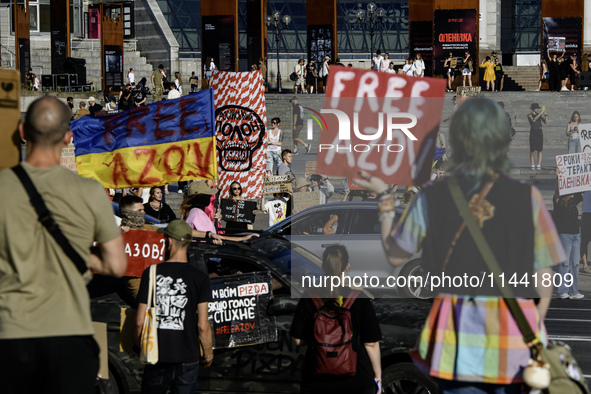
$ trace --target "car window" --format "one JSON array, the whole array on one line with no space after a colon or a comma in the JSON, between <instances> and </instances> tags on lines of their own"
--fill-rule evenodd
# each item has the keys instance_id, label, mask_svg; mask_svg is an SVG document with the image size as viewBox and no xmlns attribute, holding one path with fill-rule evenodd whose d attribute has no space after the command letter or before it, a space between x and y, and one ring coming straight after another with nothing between
<instances>
[{"instance_id":1,"label":"car window","mask_svg":"<svg viewBox=\"0 0 591 394\"><path fill-rule=\"evenodd\" d=\"M363 209L357 209L352 212L351 228L348 234L380 234L381 230L380 223L378 219L378 216L375 210Z\"/></svg>"},{"instance_id":2,"label":"car window","mask_svg":"<svg viewBox=\"0 0 591 394\"><path fill-rule=\"evenodd\" d=\"M349 211L342 209L333 209L331 210L315 211L304 217L292 224L291 235L322 235L343 234L345 230L346 225L349 215Z\"/></svg>"}]
</instances>

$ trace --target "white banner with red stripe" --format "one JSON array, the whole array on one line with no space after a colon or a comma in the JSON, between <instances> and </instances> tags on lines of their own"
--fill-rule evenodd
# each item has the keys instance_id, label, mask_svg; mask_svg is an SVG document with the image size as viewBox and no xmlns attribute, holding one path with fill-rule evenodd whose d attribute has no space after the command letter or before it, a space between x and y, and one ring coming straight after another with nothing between
<instances>
[{"instance_id":1,"label":"white banner with red stripe","mask_svg":"<svg viewBox=\"0 0 591 394\"><path fill-rule=\"evenodd\" d=\"M267 118L263 79L260 71L248 72L235 72L213 71L210 84L214 91L216 131L218 158L218 172L219 176L218 187L221 191L222 198L229 197L230 184L235 181L240 183L243 191L242 196L246 198L261 198L263 189L263 184L266 168L266 132Z\"/></svg>"}]
</instances>

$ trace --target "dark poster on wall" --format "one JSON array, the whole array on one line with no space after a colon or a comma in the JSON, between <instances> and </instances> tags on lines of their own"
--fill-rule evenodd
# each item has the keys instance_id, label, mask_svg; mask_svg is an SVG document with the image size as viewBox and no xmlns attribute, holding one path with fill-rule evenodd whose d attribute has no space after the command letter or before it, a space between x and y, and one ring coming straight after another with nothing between
<instances>
[{"instance_id":1,"label":"dark poster on wall","mask_svg":"<svg viewBox=\"0 0 591 394\"><path fill-rule=\"evenodd\" d=\"M262 19L262 11L261 9L262 5L260 0L247 0L247 35L248 57L248 63L249 67L254 64L258 66L259 62L259 58L263 57L263 53L261 52L262 44L262 36L261 27L263 22Z\"/></svg>"},{"instance_id":2,"label":"dark poster on wall","mask_svg":"<svg viewBox=\"0 0 591 394\"><path fill-rule=\"evenodd\" d=\"M24 84L26 83L26 76L30 67L30 38L18 38L19 50L19 69L21 77L21 83Z\"/></svg>"},{"instance_id":3,"label":"dark poster on wall","mask_svg":"<svg viewBox=\"0 0 591 394\"><path fill-rule=\"evenodd\" d=\"M106 45L104 46L105 72L105 87L120 86L123 84L123 47L118 45Z\"/></svg>"},{"instance_id":4,"label":"dark poster on wall","mask_svg":"<svg viewBox=\"0 0 591 394\"><path fill-rule=\"evenodd\" d=\"M409 45L410 51L410 57L414 59L415 54L421 54L422 57L425 64L425 69L424 76L432 76L433 70L433 21L411 21L410 24Z\"/></svg>"},{"instance_id":5,"label":"dark poster on wall","mask_svg":"<svg viewBox=\"0 0 591 394\"><path fill-rule=\"evenodd\" d=\"M69 4L67 0L53 0L50 5L50 12L51 20L50 24L51 48L51 74L64 74L64 64L68 55L68 41L67 39L69 31L68 26L68 10Z\"/></svg>"},{"instance_id":6,"label":"dark poster on wall","mask_svg":"<svg viewBox=\"0 0 591 394\"><path fill-rule=\"evenodd\" d=\"M335 61L334 53L332 43L334 32L334 25L309 25L307 31L307 39L308 59L316 62L317 67L318 69L321 65L325 56L329 56L333 64Z\"/></svg>"},{"instance_id":7,"label":"dark poster on wall","mask_svg":"<svg viewBox=\"0 0 591 394\"><path fill-rule=\"evenodd\" d=\"M235 71L235 65L234 52L235 44L234 17L231 15L217 15L213 16L202 16L202 64L205 65L207 57L212 57L218 70L223 71Z\"/></svg>"},{"instance_id":8,"label":"dark poster on wall","mask_svg":"<svg viewBox=\"0 0 591 394\"><path fill-rule=\"evenodd\" d=\"M434 10L434 75L444 75L448 72L443 67L445 60L450 52L457 61L458 70L462 70L465 51L469 51L473 61L474 70L477 66L477 56L478 40L477 27L478 15L477 10L473 9L455 10Z\"/></svg>"},{"instance_id":9,"label":"dark poster on wall","mask_svg":"<svg viewBox=\"0 0 591 394\"><path fill-rule=\"evenodd\" d=\"M566 60L572 53L576 54L577 64L581 65L582 33L582 17L564 17L560 18L544 17L543 22L542 57L548 61L548 50L551 56L554 52L560 57L564 51Z\"/></svg>"}]
</instances>

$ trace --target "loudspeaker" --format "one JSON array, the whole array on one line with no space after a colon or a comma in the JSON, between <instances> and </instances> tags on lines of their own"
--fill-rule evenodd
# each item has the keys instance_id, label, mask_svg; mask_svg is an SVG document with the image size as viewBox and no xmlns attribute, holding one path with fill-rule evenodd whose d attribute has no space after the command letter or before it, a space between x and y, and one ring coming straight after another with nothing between
<instances>
[{"instance_id":1,"label":"loudspeaker","mask_svg":"<svg viewBox=\"0 0 591 394\"><path fill-rule=\"evenodd\" d=\"M69 85L67 86L72 87L78 85L78 75L76 74L68 74L69 80Z\"/></svg>"},{"instance_id":2,"label":"loudspeaker","mask_svg":"<svg viewBox=\"0 0 591 394\"><path fill-rule=\"evenodd\" d=\"M591 72L581 72L578 77L577 82L577 87L590 87L591 85Z\"/></svg>"},{"instance_id":3,"label":"loudspeaker","mask_svg":"<svg viewBox=\"0 0 591 394\"><path fill-rule=\"evenodd\" d=\"M54 74L56 79L55 84L56 87L69 87L69 78L68 74Z\"/></svg>"},{"instance_id":4,"label":"loudspeaker","mask_svg":"<svg viewBox=\"0 0 591 394\"><path fill-rule=\"evenodd\" d=\"M77 74L77 84L82 85L86 85L86 60L82 58L75 58L67 57L64 66L64 72L70 74Z\"/></svg>"},{"instance_id":5,"label":"loudspeaker","mask_svg":"<svg viewBox=\"0 0 591 394\"><path fill-rule=\"evenodd\" d=\"M43 88L48 89L55 89L55 82L54 75L42 75L41 82Z\"/></svg>"}]
</instances>

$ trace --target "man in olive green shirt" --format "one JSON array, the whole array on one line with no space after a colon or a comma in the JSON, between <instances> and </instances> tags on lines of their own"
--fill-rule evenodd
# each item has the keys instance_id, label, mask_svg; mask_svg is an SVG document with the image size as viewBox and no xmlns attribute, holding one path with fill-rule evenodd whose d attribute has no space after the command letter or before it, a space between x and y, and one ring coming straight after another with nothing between
<instances>
[{"instance_id":1,"label":"man in olive green shirt","mask_svg":"<svg viewBox=\"0 0 591 394\"><path fill-rule=\"evenodd\" d=\"M163 76L162 71L164 67L161 63L158 67L158 69L153 72L151 78L153 88L155 89L153 97L154 97L154 102L163 100L162 99L163 91Z\"/></svg>"},{"instance_id":2,"label":"man in olive green shirt","mask_svg":"<svg viewBox=\"0 0 591 394\"><path fill-rule=\"evenodd\" d=\"M0 183L5 191L0 209L0 378L3 394L48 392L66 394L92 393L98 371L98 348L92 337L94 332L91 320L89 296L84 279L72 261L40 222L24 188L14 172L8 169L0 172ZM121 234L115 223L110 203L104 190L98 182L81 177L60 165L60 150L69 143L73 132L69 129L70 113L68 107L54 97L44 97L33 102L28 109L24 122L19 128L21 138L27 141L28 148L26 161L21 164L41 196L57 224L71 245L86 262L89 268L96 273L120 277L125 271L127 263ZM97 242L96 253L90 252L93 241Z\"/></svg>"}]
</instances>

